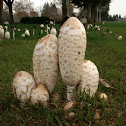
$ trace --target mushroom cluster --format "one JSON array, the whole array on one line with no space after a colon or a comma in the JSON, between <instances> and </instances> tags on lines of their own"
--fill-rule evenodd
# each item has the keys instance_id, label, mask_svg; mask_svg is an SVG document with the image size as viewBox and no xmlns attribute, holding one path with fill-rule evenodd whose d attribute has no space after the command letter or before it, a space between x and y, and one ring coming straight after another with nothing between
<instances>
[{"instance_id":1,"label":"mushroom cluster","mask_svg":"<svg viewBox=\"0 0 126 126\"><path fill-rule=\"evenodd\" d=\"M58 82L59 74L59 70L63 81L66 85L67 89L67 100L71 101L73 98L73 90L79 85L78 91L84 91L92 97L96 93L98 86L99 77L99 73L95 64L88 60L84 60L85 56L86 48L86 32L84 27L82 23L75 17L71 17L66 20L62 26L61 25L60 32L58 38L54 35L53 34L49 34L40 39L36 45L33 54L33 69L34 77L28 73L24 71L22 71L18 72L14 78L13 83L13 88L15 96L22 102L26 102L29 101L33 104L37 104L39 103L46 106L49 100L49 94L51 94L54 90Z\"/></svg>"},{"instance_id":2,"label":"mushroom cluster","mask_svg":"<svg viewBox=\"0 0 126 126\"><path fill-rule=\"evenodd\" d=\"M33 104L39 104L39 103L45 106L47 106L49 99L49 93L52 93L55 87L58 82L59 71L58 62L58 45L57 47L58 40L56 36L51 34L48 34L39 40L35 47L33 55L33 67L34 77L28 73L24 71L19 71L15 76L13 80L13 91L16 98L22 102L26 102L30 101Z\"/></svg>"}]
</instances>

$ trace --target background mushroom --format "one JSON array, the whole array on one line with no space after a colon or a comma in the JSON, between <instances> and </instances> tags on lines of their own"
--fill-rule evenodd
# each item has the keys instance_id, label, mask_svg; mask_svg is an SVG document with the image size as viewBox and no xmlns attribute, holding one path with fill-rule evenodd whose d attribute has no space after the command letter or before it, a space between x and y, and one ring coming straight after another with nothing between
<instances>
[{"instance_id":1,"label":"background mushroom","mask_svg":"<svg viewBox=\"0 0 126 126\"><path fill-rule=\"evenodd\" d=\"M26 27L25 32L26 37L27 36L30 36L30 33L28 29Z\"/></svg>"},{"instance_id":2,"label":"background mushroom","mask_svg":"<svg viewBox=\"0 0 126 126\"><path fill-rule=\"evenodd\" d=\"M52 93L55 87L58 82L59 71L58 62L58 56L57 45L58 41L56 36L54 35L49 34L45 36L39 40L35 47L33 55L33 63L34 77L37 84L43 83L42 84L46 85L46 86L50 93Z\"/></svg>"},{"instance_id":3,"label":"background mushroom","mask_svg":"<svg viewBox=\"0 0 126 126\"><path fill-rule=\"evenodd\" d=\"M1 41L4 37L4 30L1 25L0 30L0 39Z\"/></svg>"},{"instance_id":4,"label":"background mushroom","mask_svg":"<svg viewBox=\"0 0 126 126\"><path fill-rule=\"evenodd\" d=\"M10 33L11 32L7 31L5 33L5 38L10 39Z\"/></svg>"},{"instance_id":5,"label":"background mushroom","mask_svg":"<svg viewBox=\"0 0 126 126\"><path fill-rule=\"evenodd\" d=\"M28 73L24 71L19 71L15 76L13 80L13 84L12 85L14 94L16 98L22 102L27 102L30 98L31 92L32 90L35 86L35 82L33 76Z\"/></svg>"},{"instance_id":6,"label":"background mushroom","mask_svg":"<svg viewBox=\"0 0 126 126\"><path fill-rule=\"evenodd\" d=\"M84 90L88 95L89 93L91 97L95 95L96 92L98 87L99 77L99 73L97 68L95 64L89 60L84 60L83 67L83 72L81 81L79 85L79 91L80 89L83 93Z\"/></svg>"},{"instance_id":7,"label":"background mushroom","mask_svg":"<svg viewBox=\"0 0 126 126\"><path fill-rule=\"evenodd\" d=\"M52 34L56 36L57 32L55 28L51 28L50 33L51 34Z\"/></svg>"},{"instance_id":8,"label":"background mushroom","mask_svg":"<svg viewBox=\"0 0 126 126\"><path fill-rule=\"evenodd\" d=\"M71 100L71 96L73 91L76 86L76 85L80 83L83 71L83 61L85 56L86 46L86 34L85 29L82 23L75 17L70 17L69 19L65 21L65 23L61 26L59 36L59 44L58 48L59 54L59 60L60 70L63 81L67 86L67 99L70 100Z\"/></svg>"}]
</instances>

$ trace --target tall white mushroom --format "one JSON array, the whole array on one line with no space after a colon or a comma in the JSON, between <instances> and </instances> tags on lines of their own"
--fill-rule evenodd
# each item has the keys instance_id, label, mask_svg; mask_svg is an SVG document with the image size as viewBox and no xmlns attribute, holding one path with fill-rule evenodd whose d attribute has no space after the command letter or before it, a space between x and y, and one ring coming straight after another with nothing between
<instances>
[{"instance_id":1,"label":"tall white mushroom","mask_svg":"<svg viewBox=\"0 0 126 126\"><path fill-rule=\"evenodd\" d=\"M22 102L26 102L30 100L31 92L32 90L35 86L35 82L33 76L28 73L24 71L19 71L15 76L13 80L13 84L12 85L14 94L16 98Z\"/></svg>"},{"instance_id":2,"label":"tall white mushroom","mask_svg":"<svg viewBox=\"0 0 126 126\"><path fill-rule=\"evenodd\" d=\"M4 30L1 26L0 31L0 39L1 41L4 37Z\"/></svg>"},{"instance_id":3,"label":"tall white mushroom","mask_svg":"<svg viewBox=\"0 0 126 126\"><path fill-rule=\"evenodd\" d=\"M42 34L43 33L44 25L42 24L40 25L41 33Z\"/></svg>"},{"instance_id":4,"label":"tall white mushroom","mask_svg":"<svg viewBox=\"0 0 126 126\"><path fill-rule=\"evenodd\" d=\"M40 84L38 84L37 87L32 90L31 94L31 98L30 99L32 104L39 104L40 103L42 105L47 106L49 98L49 94L47 89L44 85Z\"/></svg>"},{"instance_id":5,"label":"tall white mushroom","mask_svg":"<svg viewBox=\"0 0 126 126\"><path fill-rule=\"evenodd\" d=\"M59 48L58 46L59 53L59 60L60 70L63 81L67 86L67 98L68 100L72 100L72 96L71 98L74 88L75 90L76 85L80 83L83 71L83 61L85 56L86 46L86 34L85 29L82 23L75 17L69 17L71 18L67 19L65 23L61 26L59 36Z\"/></svg>"},{"instance_id":6,"label":"tall white mushroom","mask_svg":"<svg viewBox=\"0 0 126 126\"><path fill-rule=\"evenodd\" d=\"M36 26L33 26L33 35L34 37L35 33Z\"/></svg>"},{"instance_id":7,"label":"tall white mushroom","mask_svg":"<svg viewBox=\"0 0 126 126\"><path fill-rule=\"evenodd\" d=\"M13 35L13 40L15 40L15 37L16 27L12 27Z\"/></svg>"},{"instance_id":8,"label":"tall white mushroom","mask_svg":"<svg viewBox=\"0 0 126 126\"><path fill-rule=\"evenodd\" d=\"M33 55L33 63L34 77L37 84L41 84L39 83L46 85L46 86L50 93L53 92L53 91L55 87L58 82L59 71L58 62L58 51L57 46L58 40L56 36L54 35L49 34L45 36L39 40L35 47Z\"/></svg>"},{"instance_id":9,"label":"tall white mushroom","mask_svg":"<svg viewBox=\"0 0 126 126\"><path fill-rule=\"evenodd\" d=\"M7 31L5 33L5 38L10 39L10 33L11 32Z\"/></svg>"},{"instance_id":10,"label":"tall white mushroom","mask_svg":"<svg viewBox=\"0 0 126 126\"><path fill-rule=\"evenodd\" d=\"M83 92L84 90L86 94L90 94L90 97L94 96L98 88L99 77L99 73L97 68L95 64L89 60L84 60L83 65L83 72L80 84L79 85L79 91Z\"/></svg>"}]
</instances>

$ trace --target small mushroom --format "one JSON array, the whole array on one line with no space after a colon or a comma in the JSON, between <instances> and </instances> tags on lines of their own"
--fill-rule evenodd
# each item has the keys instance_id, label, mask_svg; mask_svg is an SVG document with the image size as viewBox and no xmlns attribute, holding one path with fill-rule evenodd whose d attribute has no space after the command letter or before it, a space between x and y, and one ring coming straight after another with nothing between
<instances>
[{"instance_id":1,"label":"small mushroom","mask_svg":"<svg viewBox=\"0 0 126 126\"><path fill-rule=\"evenodd\" d=\"M108 100L107 99L107 95L105 93L101 93L100 95L100 99Z\"/></svg>"},{"instance_id":2,"label":"small mushroom","mask_svg":"<svg viewBox=\"0 0 126 126\"><path fill-rule=\"evenodd\" d=\"M76 102L75 101L71 101L67 103L66 104L63 109L65 110L63 111L67 111L71 109L76 106Z\"/></svg>"},{"instance_id":3,"label":"small mushroom","mask_svg":"<svg viewBox=\"0 0 126 126\"><path fill-rule=\"evenodd\" d=\"M75 117L75 113L74 112L70 112L65 114L65 118L70 120L74 118Z\"/></svg>"},{"instance_id":4,"label":"small mushroom","mask_svg":"<svg viewBox=\"0 0 126 126\"><path fill-rule=\"evenodd\" d=\"M4 29L0 28L0 39L1 41L4 37Z\"/></svg>"},{"instance_id":5,"label":"small mushroom","mask_svg":"<svg viewBox=\"0 0 126 126\"><path fill-rule=\"evenodd\" d=\"M10 39L10 33L11 32L7 31L5 33L5 38Z\"/></svg>"},{"instance_id":6,"label":"small mushroom","mask_svg":"<svg viewBox=\"0 0 126 126\"><path fill-rule=\"evenodd\" d=\"M21 34L21 37L24 38L25 36L25 34Z\"/></svg>"},{"instance_id":7,"label":"small mushroom","mask_svg":"<svg viewBox=\"0 0 126 126\"><path fill-rule=\"evenodd\" d=\"M24 71L19 71L15 76L13 80L13 85L12 83L13 91L13 92L16 98L22 102L26 102L29 101L32 89L35 87L35 82L33 76L28 73Z\"/></svg>"},{"instance_id":8,"label":"small mushroom","mask_svg":"<svg viewBox=\"0 0 126 126\"><path fill-rule=\"evenodd\" d=\"M119 42L121 39L122 41L122 36L121 35L119 36L118 37Z\"/></svg>"},{"instance_id":9,"label":"small mushroom","mask_svg":"<svg viewBox=\"0 0 126 126\"><path fill-rule=\"evenodd\" d=\"M99 73L97 68L95 64L89 60L84 60L83 67L83 72L80 84L79 85L79 91L80 89L82 93L84 91L88 94L90 94L90 97L94 96L98 88L99 77Z\"/></svg>"},{"instance_id":10,"label":"small mushroom","mask_svg":"<svg viewBox=\"0 0 126 126\"><path fill-rule=\"evenodd\" d=\"M25 32L26 37L27 36L30 36L30 33L28 29L26 27Z\"/></svg>"},{"instance_id":11,"label":"small mushroom","mask_svg":"<svg viewBox=\"0 0 126 126\"><path fill-rule=\"evenodd\" d=\"M31 94L31 98L29 99L31 99L31 103L34 104L40 104L46 106L48 105L49 95L47 88L43 85L42 84L38 84L37 87L32 90Z\"/></svg>"}]
</instances>

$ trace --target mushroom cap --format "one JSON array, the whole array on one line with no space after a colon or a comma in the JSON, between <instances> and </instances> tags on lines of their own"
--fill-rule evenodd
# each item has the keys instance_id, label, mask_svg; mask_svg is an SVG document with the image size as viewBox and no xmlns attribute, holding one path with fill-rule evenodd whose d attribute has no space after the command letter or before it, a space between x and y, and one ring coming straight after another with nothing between
<instances>
[{"instance_id":1,"label":"mushroom cap","mask_svg":"<svg viewBox=\"0 0 126 126\"><path fill-rule=\"evenodd\" d=\"M95 64L89 60L84 60L83 67L83 72L81 81L79 85L79 91L80 89L83 93L84 90L88 95L89 93L91 97L95 95L96 92L98 87L99 77L99 73L97 68Z\"/></svg>"},{"instance_id":2,"label":"mushroom cap","mask_svg":"<svg viewBox=\"0 0 126 126\"><path fill-rule=\"evenodd\" d=\"M59 71L58 60L58 55L57 46L58 40L56 36L54 35L49 34L45 36L39 40L35 47L33 55L33 63L34 77L37 84L43 83L42 84L46 85L46 86L50 93L52 93L55 87L58 82Z\"/></svg>"},{"instance_id":3,"label":"mushroom cap","mask_svg":"<svg viewBox=\"0 0 126 126\"><path fill-rule=\"evenodd\" d=\"M103 99L107 100L107 95L105 93L101 93L100 95L100 99L101 99L105 98Z\"/></svg>"},{"instance_id":4,"label":"mushroom cap","mask_svg":"<svg viewBox=\"0 0 126 126\"><path fill-rule=\"evenodd\" d=\"M40 84L38 84L37 87L32 90L31 95L31 103L34 104L39 104L39 103L45 106L47 106L47 105L49 98L49 94L47 89L44 85Z\"/></svg>"},{"instance_id":5,"label":"mushroom cap","mask_svg":"<svg viewBox=\"0 0 126 126\"><path fill-rule=\"evenodd\" d=\"M15 76L13 80L13 84L12 85L14 94L16 98L22 102L25 102L29 100L30 98L31 92L32 90L35 86L35 82L33 76L28 73L24 71L19 71Z\"/></svg>"},{"instance_id":6,"label":"mushroom cap","mask_svg":"<svg viewBox=\"0 0 126 126\"><path fill-rule=\"evenodd\" d=\"M86 34L85 29L82 23L75 17L71 17L69 18L68 18L62 26L61 26L59 35L58 39L59 38L58 48L59 54L59 62L61 75L64 83L68 85L74 86L78 84L81 80L83 69L82 71L84 56L85 58L86 44Z\"/></svg>"},{"instance_id":7,"label":"mushroom cap","mask_svg":"<svg viewBox=\"0 0 126 126\"><path fill-rule=\"evenodd\" d=\"M41 23L40 28L44 28L44 25L42 24Z\"/></svg>"},{"instance_id":8,"label":"mushroom cap","mask_svg":"<svg viewBox=\"0 0 126 126\"><path fill-rule=\"evenodd\" d=\"M53 25L54 24L53 21L50 21L50 25Z\"/></svg>"},{"instance_id":9,"label":"mushroom cap","mask_svg":"<svg viewBox=\"0 0 126 126\"><path fill-rule=\"evenodd\" d=\"M76 106L76 102L75 101L71 101L67 103L66 104L63 109L65 110L63 111L67 111L71 109Z\"/></svg>"},{"instance_id":10,"label":"mushroom cap","mask_svg":"<svg viewBox=\"0 0 126 126\"><path fill-rule=\"evenodd\" d=\"M26 34L21 34L21 38L22 36L24 39L25 35Z\"/></svg>"},{"instance_id":11,"label":"mushroom cap","mask_svg":"<svg viewBox=\"0 0 126 126\"><path fill-rule=\"evenodd\" d=\"M4 24L7 25L10 23L7 21L5 21Z\"/></svg>"},{"instance_id":12,"label":"mushroom cap","mask_svg":"<svg viewBox=\"0 0 126 126\"><path fill-rule=\"evenodd\" d=\"M10 39L10 33L11 32L7 31L5 33L5 38Z\"/></svg>"},{"instance_id":13,"label":"mushroom cap","mask_svg":"<svg viewBox=\"0 0 126 126\"><path fill-rule=\"evenodd\" d=\"M56 36L57 32L55 28L52 28L50 32L50 34L52 34Z\"/></svg>"},{"instance_id":14,"label":"mushroom cap","mask_svg":"<svg viewBox=\"0 0 126 126\"><path fill-rule=\"evenodd\" d=\"M28 29L26 31L25 29L25 34L26 36L30 36L30 33Z\"/></svg>"},{"instance_id":15,"label":"mushroom cap","mask_svg":"<svg viewBox=\"0 0 126 126\"><path fill-rule=\"evenodd\" d=\"M122 36L120 36L122 35L118 36L118 40L122 40Z\"/></svg>"}]
</instances>

